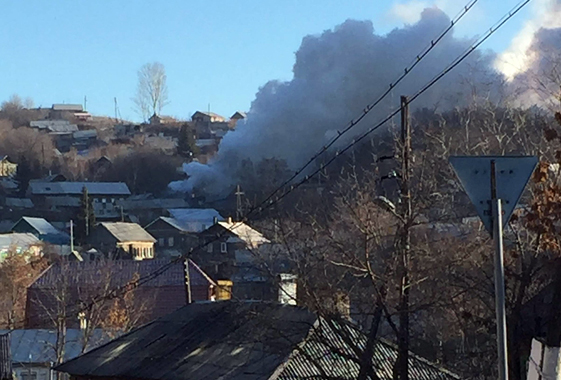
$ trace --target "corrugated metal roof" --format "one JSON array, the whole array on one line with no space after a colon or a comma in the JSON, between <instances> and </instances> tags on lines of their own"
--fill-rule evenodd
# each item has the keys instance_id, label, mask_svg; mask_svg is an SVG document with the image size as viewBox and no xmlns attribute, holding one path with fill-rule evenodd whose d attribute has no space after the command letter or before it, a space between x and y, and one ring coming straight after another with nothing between
<instances>
[{"instance_id":1,"label":"corrugated metal roof","mask_svg":"<svg viewBox=\"0 0 561 380\"><path fill-rule=\"evenodd\" d=\"M80 376L90 376L168 380L185 379L241 379L248 380L267 379L306 335L316 317L302 308L284 305L261 303L224 301L191 304L84 355L61 365L56 370Z\"/></svg>"},{"instance_id":2,"label":"corrugated metal roof","mask_svg":"<svg viewBox=\"0 0 561 380\"><path fill-rule=\"evenodd\" d=\"M56 362L56 354L55 350L57 339L57 330L35 329L21 329L19 330L11 330L10 337L11 351L11 359L13 363L47 363ZM76 357L81 354L84 343L83 334L81 330L77 329L66 329L65 360L69 360ZM109 341L109 337L101 330L98 329L93 331L90 339L88 340L85 352L104 343ZM0 334L4 334L10 331L10 330L0 330Z\"/></svg>"},{"instance_id":3,"label":"corrugated metal roof","mask_svg":"<svg viewBox=\"0 0 561 380\"><path fill-rule=\"evenodd\" d=\"M136 275L143 277L152 273L166 265L170 264L171 260L167 259L139 260L119 260L109 261L101 260L80 262L76 261L54 264L30 285L31 288L48 288L57 285L60 281L61 276L66 276L69 285L75 284L88 285L99 285L99 278L101 274L111 270L111 285L115 287L123 285L129 281ZM152 286L156 287L180 285L185 284L185 279L184 264L179 261L170 266L164 273L146 282L146 286ZM193 271L193 277L198 276Z\"/></svg>"},{"instance_id":4,"label":"corrugated metal roof","mask_svg":"<svg viewBox=\"0 0 561 380\"><path fill-rule=\"evenodd\" d=\"M223 301L188 305L167 316L155 321L82 356L61 365L57 370L79 376L93 376L117 378L140 378L158 380L209 378L254 380L261 379L285 380L320 379L356 379L358 374L357 353L364 349L366 338L351 322L329 322L317 319L310 311L294 306L260 302ZM373 366L376 377L382 380L393 380L393 368L397 355L397 349L388 343L379 340L374 347ZM410 380L458 380L457 376L411 354L410 359Z\"/></svg>"},{"instance_id":5,"label":"corrugated metal roof","mask_svg":"<svg viewBox=\"0 0 561 380\"><path fill-rule=\"evenodd\" d=\"M82 194L83 187L86 187L90 195L131 195L130 191L127 185L121 182L30 182L29 185L30 192L35 195L78 195Z\"/></svg>"},{"instance_id":6,"label":"corrugated metal roof","mask_svg":"<svg viewBox=\"0 0 561 380\"><path fill-rule=\"evenodd\" d=\"M103 222L99 224L112 234L117 240L121 242L134 241L141 241L154 242L157 240L145 230L137 223L115 222Z\"/></svg>"},{"instance_id":7,"label":"corrugated metal roof","mask_svg":"<svg viewBox=\"0 0 561 380\"><path fill-rule=\"evenodd\" d=\"M325 378L350 379L356 379L360 370L360 359L356 351L363 352L368 338L353 323L345 321L329 321L322 319L316 323L304 345L294 352L287 365L277 379L282 380L319 379ZM374 346L372 361L375 378L382 380L393 380L393 367L397 357L397 348L392 344L384 340L377 340ZM422 358L410 353L409 362L409 379L414 380L458 380L458 376ZM347 343L352 341L352 346ZM372 376L367 377L373 380Z\"/></svg>"}]
</instances>

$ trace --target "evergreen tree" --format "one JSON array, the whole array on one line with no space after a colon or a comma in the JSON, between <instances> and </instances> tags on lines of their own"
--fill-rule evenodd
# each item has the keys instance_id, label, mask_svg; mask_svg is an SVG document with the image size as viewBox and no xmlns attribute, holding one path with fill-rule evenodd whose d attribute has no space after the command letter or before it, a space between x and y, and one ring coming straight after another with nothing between
<instances>
[{"instance_id":1,"label":"evergreen tree","mask_svg":"<svg viewBox=\"0 0 561 380\"><path fill-rule=\"evenodd\" d=\"M192 127L188 124L184 124L181 128L178 140L177 153L181 156L185 158L190 158L194 157L199 154L199 149L196 144L195 134Z\"/></svg>"},{"instance_id":2,"label":"evergreen tree","mask_svg":"<svg viewBox=\"0 0 561 380\"><path fill-rule=\"evenodd\" d=\"M77 216L76 233L76 239L80 244L84 244L86 241L95 224L95 214L93 206L93 199L89 197L89 193L85 185L82 190L82 196L80 202L80 210Z\"/></svg>"},{"instance_id":3,"label":"evergreen tree","mask_svg":"<svg viewBox=\"0 0 561 380\"><path fill-rule=\"evenodd\" d=\"M21 196L24 196L28 188L29 182L32 178L32 168L30 163L28 159L23 155L19 159L15 177L14 179L18 182L19 188L19 192Z\"/></svg>"}]
</instances>

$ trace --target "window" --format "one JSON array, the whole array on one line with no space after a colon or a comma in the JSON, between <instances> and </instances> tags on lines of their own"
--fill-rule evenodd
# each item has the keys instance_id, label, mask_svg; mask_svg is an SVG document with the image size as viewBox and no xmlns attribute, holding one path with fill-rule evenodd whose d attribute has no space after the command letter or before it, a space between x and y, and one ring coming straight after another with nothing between
<instances>
[{"instance_id":1,"label":"window","mask_svg":"<svg viewBox=\"0 0 561 380\"><path fill-rule=\"evenodd\" d=\"M213 244L211 243L209 243L207 247L207 251L210 253L214 252L213 251Z\"/></svg>"},{"instance_id":2,"label":"window","mask_svg":"<svg viewBox=\"0 0 561 380\"><path fill-rule=\"evenodd\" d=\"M149 248L148 249L148 258L152 258L154 257L153 252L153 248L151 247Z\"/></svg>"},{"instance_id":3,"label":"window","mask_svg":"<svg viewBox=\"0 0 561 380\"><path fill-rule=\"evenodd\" d=\"M223 242L221 242L220 245L221 249L221 253L227 253L227 243Z\"/></svg>"},{"instance_id":4,"label":"window","mask_svg":"<svg viewBox=\"0 0 561 380\"><path fill-rule=\"evenodd\" d=\"M164 247L165 245L165 239L163 238L158 238L158 244L160 247Z\"/></svg>"},{"instance_id":5,"label":"window","mask_svg":"<svg viewBox=\"0 0 561 380\"><path fill-rule=\"evenodd\" d=\"M174 237L169 237L168 240L168 246L170 247L174 246Z\"/></svg>"}]
</instances>

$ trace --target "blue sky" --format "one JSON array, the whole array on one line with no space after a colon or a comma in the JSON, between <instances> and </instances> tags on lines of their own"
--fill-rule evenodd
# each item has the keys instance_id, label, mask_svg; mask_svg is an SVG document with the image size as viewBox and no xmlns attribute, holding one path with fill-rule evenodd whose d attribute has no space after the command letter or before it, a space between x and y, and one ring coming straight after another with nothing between
<instances>
[{"instance_id":1,"label":"blue sky","mask_svg":"<svg viewBox=\"0 0 561 380\"><path fill-rule=\"evenodd\" d=\"M377 33L383 34L407 21L412 23L418 10L427 5L438 5L453 17L468 0L408 0L400 1L378 0L281 0L160 0L97 0L93 1L55 0L4 1L0 18L0 100L5 100L12 94L33 98L36 106L50 107L52 103L82 103L87 95L89 112L100 115L113 115L115 96L123 119L139 120L131 101L136 89L137 71L143 64L155 61L163 63L167 71L170 103L162 113L186 119L197 109L207 110L209 103L212 111L228 116L237 110L248 110L258 88L271 79L290 80L296 51L305 35L318 34L349 19L371 20ZM479 0L471 15L459 25L456 34L462 36L481 34L519 1ZM500 52L506 48L529 14L529 10L525 10L502 29L483 47Z\"/></svg>"}]
</instances>

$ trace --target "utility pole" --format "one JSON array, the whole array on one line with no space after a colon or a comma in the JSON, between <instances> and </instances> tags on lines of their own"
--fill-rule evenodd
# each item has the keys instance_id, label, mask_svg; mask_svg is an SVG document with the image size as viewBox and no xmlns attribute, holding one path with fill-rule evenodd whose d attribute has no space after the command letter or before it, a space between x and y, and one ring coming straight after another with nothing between
<instances>
[{"instance_id":1,"label":"utility pole","mask_svg":"<svg viewBox=\"0 0 561 380\"><path fill-rule=\"evenodd\" d=\"M241 191L240 186L238 183L235 194L236 196L236 221L241 221L242 215L243 215L242 204L242 200L241 196L245 193Z\"/></svg>"},{"instance_id":2,"label":"utility pole","mask_svg":"<svg viewBox=\"0 0 561 380\"><path fill-rule=\"evenodd\" d=\"M402 163L401 174L402 178L401 185L401 202L402 227L399 250L399 281L400 291L399 314L398 359L397 357L397 380L408 380L409 337L409 295L410 291L409 274L409 258L411 245L410 230L412 219L412 204L410 188L410 180L411 170L410 166L411 156L411 129L409 121L408 97L401 96L401 127Z\"/></svg>"}]
</instances>

